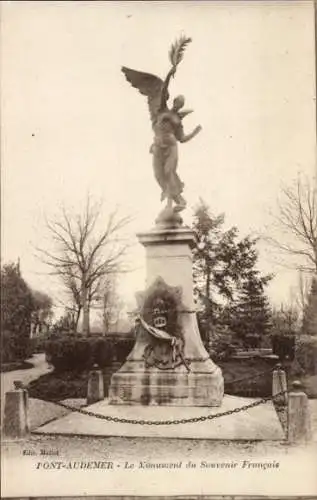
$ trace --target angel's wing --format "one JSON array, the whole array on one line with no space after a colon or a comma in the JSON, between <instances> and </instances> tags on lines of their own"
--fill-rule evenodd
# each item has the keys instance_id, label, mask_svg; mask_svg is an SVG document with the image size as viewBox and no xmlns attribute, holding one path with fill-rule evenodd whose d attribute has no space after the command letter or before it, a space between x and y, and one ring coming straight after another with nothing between
<instances>
[{"instance_id":1,"label":"angel's wing","mask_svg":"<svg viewBox=\"0 0 317 500\"><path fill-rule=\"evenodd\" d=\"M153 125L156 120L159 111L162 105L166 105L166 103L162 103L162 90L164 86L164 82L158 77L154 75L147 73L134 70L126 67L122 67L122 71L129 82L134 87L138 89L141 94L147 96L148 100L148 104L150 112L152 123Z\"/></svg>"}]
</instances>

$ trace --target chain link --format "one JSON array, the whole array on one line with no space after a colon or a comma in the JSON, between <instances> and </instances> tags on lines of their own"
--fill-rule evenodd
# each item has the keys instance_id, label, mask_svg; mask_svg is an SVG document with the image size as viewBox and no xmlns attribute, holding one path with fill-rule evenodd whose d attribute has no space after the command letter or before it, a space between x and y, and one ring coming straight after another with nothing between
<instances>
[{"instance_id":1,"label":"chain link","mask_svg":"<svg viewBox=\"0 0 317 500\"><path fill-rule=\"evenodd\" d=\"M140 419L142 420L117 417L113 417L108 415L103 415L86 410L82 408L76 408L62 402L55 402L53 403L71 411L76 412L81 414L110 422L118 423L142 425L173 425L202 422L242 412L266 403L288 392L289 391L282 391L274 396L265 397L259 400L246 405L229 410L225 412L213 414L197 417L177 419L167 420L148 420ZM49 402L53 401L46 401Z\"/></svg>"}]
</instances>

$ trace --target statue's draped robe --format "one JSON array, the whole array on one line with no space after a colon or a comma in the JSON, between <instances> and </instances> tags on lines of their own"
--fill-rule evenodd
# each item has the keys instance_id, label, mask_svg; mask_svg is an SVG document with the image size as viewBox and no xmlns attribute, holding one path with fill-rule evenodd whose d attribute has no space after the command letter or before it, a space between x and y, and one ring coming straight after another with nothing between
<instances>
[{"instance_id":1,"label":"statue's draped robe","mask_svg":"<svg viewBox=\"0 0 317 500\"><path fill-rule=\"evenodd\" d=\"M181 134L182 128L181 120L177 113L173 111L166 110L159 114L153 128L155 136L151 151L153 155L153 161L154 173L157 181L162 189L162 198L168 198L176 201L183 190L184 185L176 172L178 160L178 154L177 137Z\"/></svg>"}]
</instances>

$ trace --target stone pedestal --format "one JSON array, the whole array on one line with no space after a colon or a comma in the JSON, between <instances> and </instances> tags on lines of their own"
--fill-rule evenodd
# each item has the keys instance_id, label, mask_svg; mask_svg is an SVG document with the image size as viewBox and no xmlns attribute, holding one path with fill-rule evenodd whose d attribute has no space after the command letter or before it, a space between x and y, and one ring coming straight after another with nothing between
<instances>
[{"instance_id":1,"label":"stone pedestal","mask_svg":"<svg viewBox=\"0 0 317 500\"><path fill-rule=\"evenodd\" d=\"M147 332L140 330L137 336L135 346L122 367L112 376L109 394L110 404L196 406L220 406L223 396L223 377L220 369L210 358L202 342L198 328L193 295L192 256L192 248L196 238L191 228L183 227L168 229L156 228L146 233L138 234L139 241L143 244L146 250L146 266L147 288L151 287L156 280L161 279L170 287L180 287L182 306L178 314L184 343L183 362L171 369L162 369L156 366L147 367L144 357L144 350L149 341L149 336Z\"/></svg>"}]
</instances>

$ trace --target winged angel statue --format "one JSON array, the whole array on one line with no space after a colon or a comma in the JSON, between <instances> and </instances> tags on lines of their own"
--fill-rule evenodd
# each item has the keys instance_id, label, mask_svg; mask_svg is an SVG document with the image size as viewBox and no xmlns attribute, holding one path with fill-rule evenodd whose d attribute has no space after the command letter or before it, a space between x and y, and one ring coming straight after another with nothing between
<instances>
[{"instance_id":1,"label":"winged angel statue","mask_svg":"<svg viewBox=\"0 0 317 500\"><path fill-rule=\"evenodd\" d=\"M168 200L164 214L181 212L186 206L186 202L182 195L184 185L177 174L178 154L177 142L184 143L190 140L198 134L201 129L200 124L190 134L186 135L183 130L182 121L185 116L192 112L191 110L182 110L185 102L184 98L181 94L174 99L172 107L169 109L167 104L169 97L168 87L171 79L175 76L177 67L182 60L185 48L192 40L183 36L170 47L169 58L172 66L164 81L154 75L134 70L123 66L122 71L127 79L139 92L147 97L154 134L154 140L149 152L153 155L153 165L155 178L162 190L161 201Z\"/></svg>"}]
</instances>

